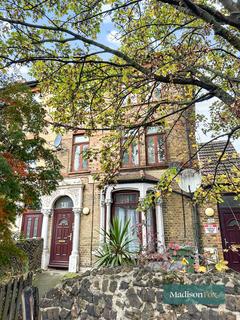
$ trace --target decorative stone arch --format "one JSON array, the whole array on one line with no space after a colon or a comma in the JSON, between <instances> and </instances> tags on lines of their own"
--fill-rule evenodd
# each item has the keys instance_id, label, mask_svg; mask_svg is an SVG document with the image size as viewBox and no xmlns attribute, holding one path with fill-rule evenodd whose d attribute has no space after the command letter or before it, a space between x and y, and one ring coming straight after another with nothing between
<instances>
[{"instance_id":1,"label":"decorative stone arch","mask_svg":"<svg viewBox=\"0 0 240 320\"><path fill-rule=\"evenodd\" d=\"M71 198L73 202L74 208L81 208L82 210L82 190L84 186L79 178L78 183L76 183L76 179L69 179L67 180L63 180L63 182L59 183L59 187L49 195L42 196L41 198L42 206L42 210L52 210L55 202L56 202L56 200L62 196L67 196Z\"/></svg>"}]
</instances>

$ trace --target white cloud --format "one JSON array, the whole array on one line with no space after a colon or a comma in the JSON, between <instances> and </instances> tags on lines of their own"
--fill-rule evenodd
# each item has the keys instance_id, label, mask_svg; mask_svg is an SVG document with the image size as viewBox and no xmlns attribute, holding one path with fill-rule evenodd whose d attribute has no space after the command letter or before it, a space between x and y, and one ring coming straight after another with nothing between
<instances>
[{"instance_id":1,"label":"white cloud","mask_svg":"<svg viewBox=\"0 0 240 320\"><path fill-rule=\"evenodd\" d=\"M33 79L29 74L29 67L25 65L12 65L11 67L7 68L7 73L10 77L11 76L18 78L21 78L28 81L33 80Z\"/></svg>"},{"instance_id":2,"label":"white cloud","mask_svg":"<svg viewBox=\"0 0 240 320\"><path fill-rule=\"evenodd\" d=\"M109 13L105 13L107 14L104 14L103 24L109 23L113 22L112 21L111 17ZM111 9L111 5L109 4L104 4L102 7L102 12L106 11Z\"/></svg>"},{"instance_id":3,"label":"white cloud","mask_svg":"<svg viewBox=\"0 0 240 320\"><path fill-rule=\"evenodd\" d=\"M120 36L118 32L116 30L112 30L111 32L107 34L107 40L112 43L120 45L118 44L121 44L121 42L119 38Z\"/></svg>"}]
</instances>

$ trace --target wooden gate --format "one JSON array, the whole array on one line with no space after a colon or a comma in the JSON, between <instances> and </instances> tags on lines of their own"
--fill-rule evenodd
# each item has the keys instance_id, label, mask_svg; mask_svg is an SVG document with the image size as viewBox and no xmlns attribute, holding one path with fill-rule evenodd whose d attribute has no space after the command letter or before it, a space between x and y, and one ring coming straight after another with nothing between
<instances>
[{"instance_id":1,"label":"wooden gate","mask_svg":"<svg viewBox=\"0 0 240 320\"><path fill-rule=\"evenodd\" d=\"M32 279L33 273L31 272L25 277L21 276L10 281L6 284L0 286L0 320L36 320L40 319L39 310L39 300L38 289L32 286Z\"/></svg>"}]
</instances>

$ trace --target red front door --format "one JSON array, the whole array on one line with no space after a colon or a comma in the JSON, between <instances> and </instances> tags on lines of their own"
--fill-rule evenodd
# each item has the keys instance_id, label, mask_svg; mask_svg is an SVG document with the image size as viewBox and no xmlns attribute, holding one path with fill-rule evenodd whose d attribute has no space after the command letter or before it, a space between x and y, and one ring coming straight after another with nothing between
<instances>
[{"instance_id":1,"label":"red front door","mask_svg":"<svg viewBox=\"0 0 240 320\"><path fill-rule=\"evenodd\" d=\"M219 210L220 216L221 228L223 248L226 249L224 253L224 259L228 261L229 268L233 269L240 272L240 208L220 208Z\"/></svg>"},{"instance_id":2,"label":"red front door","mask_svg":"<svg viewBox=\"0 0 240 320\"><path fill-rule=\"evenodd\" d=\"M52 241L51 245L50 266L63 267L68 267L69 257L71 253L72 249L72 244L73 222L74 217L72 209L55 209L54 212L53 218Z\"/></svg>"}]
</instances>

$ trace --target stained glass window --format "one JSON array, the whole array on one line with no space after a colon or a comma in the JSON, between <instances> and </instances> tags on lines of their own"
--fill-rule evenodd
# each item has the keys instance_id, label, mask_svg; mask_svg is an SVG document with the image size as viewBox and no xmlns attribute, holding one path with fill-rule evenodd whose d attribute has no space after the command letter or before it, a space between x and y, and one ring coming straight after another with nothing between
<instances>
[{"instance_id":1,"label":"stained glass window","mask_svg":"<svg viewBox=\"0 0 240 320\"><path fill-rule=\"evenodd\" d=\"M68 222L66 218L64 218L60 220L59 225L60 226L68 226Z\"/></svg>"},{"instance_id":2,"label":"stained glass window","mask_svg":"<svg viewBox=\"0 0 240 320\"><path fill-rule=\"evenodd\" d=\"M26 236L26 238L30 238L31 226L32 219L30 216L27 220Z\"/></svg>"},{"instance_id":3,"label":"stained glass window","mask_svg":"<svg viewBox=\"0 0 240 320\"><path fill-rule=\"evenodd\" d=\"M35 217L34 220L33 235L33 237L37 237L38 229L38 227L39 217Z\"/></svg>"}]
</instances>

